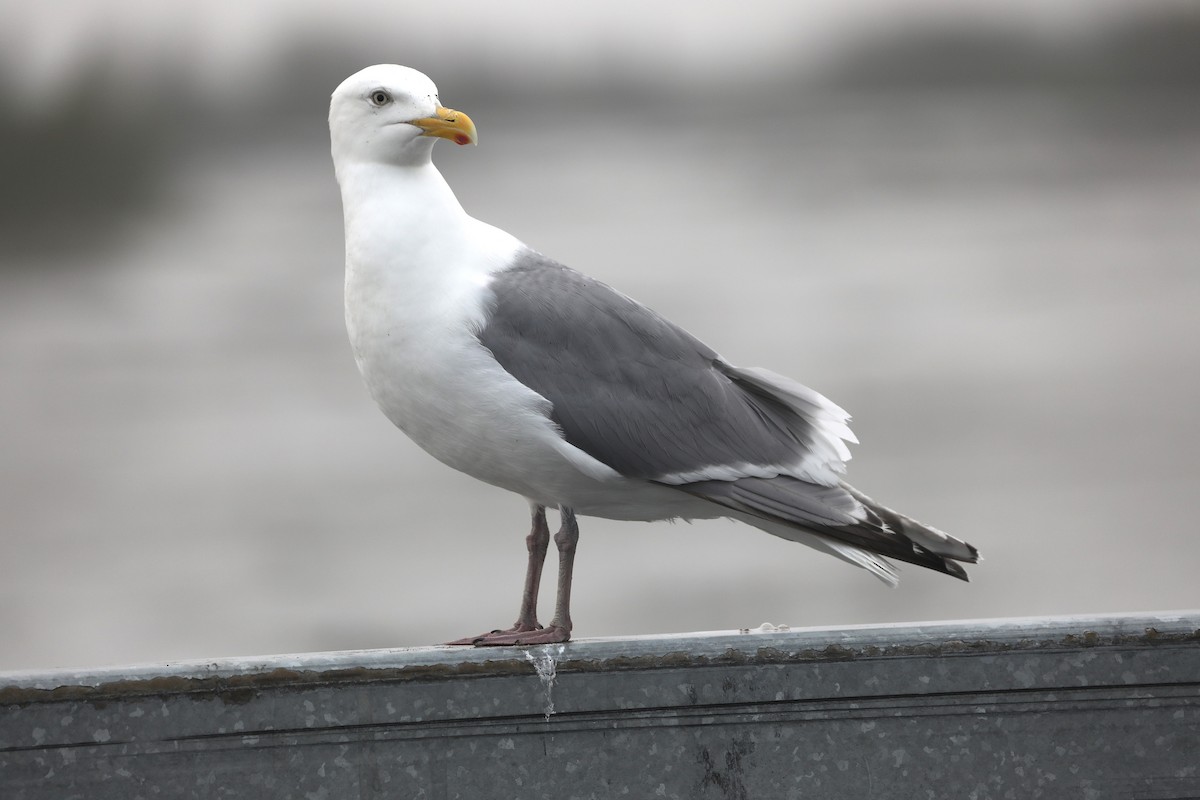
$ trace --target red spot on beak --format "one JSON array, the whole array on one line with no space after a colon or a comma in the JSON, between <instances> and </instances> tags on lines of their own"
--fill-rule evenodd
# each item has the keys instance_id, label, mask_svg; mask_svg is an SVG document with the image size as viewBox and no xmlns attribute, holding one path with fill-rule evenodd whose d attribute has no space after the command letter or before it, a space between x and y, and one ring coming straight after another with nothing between
<instances>
[{"instance_id":1,"label":"red spot on beak","mask_svg":"<svg viewBox=\"0 0 1200 800\"><path fill-rule=\"evenodd\" d=\"M464 134L455 134L455 140L458 145L465 145L469 143L470 139Z\"/></svg>"}]
</instances>

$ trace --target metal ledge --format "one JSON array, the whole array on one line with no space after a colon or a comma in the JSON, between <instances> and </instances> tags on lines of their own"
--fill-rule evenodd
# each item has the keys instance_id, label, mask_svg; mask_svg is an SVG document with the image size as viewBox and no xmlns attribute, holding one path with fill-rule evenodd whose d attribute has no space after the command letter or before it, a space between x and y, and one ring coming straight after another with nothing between
<instances>
[{"instance_id":1,"label":"metal ledge","mask_svg":"<svg viewBox=\"0 0 1200 800\"><path fill-rule=\"evenodd\" d=\"M608 797L750 798L820 794L824 797L1010 796L1019 797L1200 797L1200 611L1141 615L1019 619L711 633L591 640L531 648L483 649L441 647L296 655L97 670L0 674L0 798L291 797L367 798Z\"/></svg>"}]
</instances>

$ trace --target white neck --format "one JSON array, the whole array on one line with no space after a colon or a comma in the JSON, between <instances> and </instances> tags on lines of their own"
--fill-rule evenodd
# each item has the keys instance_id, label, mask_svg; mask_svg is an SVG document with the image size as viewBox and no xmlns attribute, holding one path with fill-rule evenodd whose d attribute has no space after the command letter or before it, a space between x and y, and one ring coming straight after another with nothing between
<instances>
[{"instance_id":1,"label":"white neck","mask_svg":"<svg viewBox=\"0 0 1200 800\"><path fill-rule=\"evenodd\" d=\"M337 172L342 194L346 241L347 266L363 266L381 256L397 267L400 262L435 257L438 243L459 234L469 218L445 181L431 162L418 166L401 166L367 163L347 165Z\"/></svg>"},{"instance_id":2,"label":"white neck","mask_svg":"<svg viewBox=\"0 0 1200 800\"><path fill-rule=\"evenodd\" d=\"M339 166L338 177L342 192L346 240L346 287L347 319L353 337L366 326L393 331L431 325L434 319L448 320L456 314L469 313L472 317L482 313L482 291L492 273L509 265L520 243L510 235L467 215L432 162L410 167L363 162Z\"/></svg>"}]
</instances>

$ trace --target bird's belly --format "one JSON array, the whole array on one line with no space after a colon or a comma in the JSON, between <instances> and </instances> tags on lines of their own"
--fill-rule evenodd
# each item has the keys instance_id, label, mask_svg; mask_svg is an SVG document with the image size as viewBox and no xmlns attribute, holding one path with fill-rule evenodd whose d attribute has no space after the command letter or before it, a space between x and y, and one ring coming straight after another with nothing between
<instances>
[{"instance_id":1,"label":"bird's belly","mask_svg":"<svg viewBox=\"0 0 1200 800\"><path fill-rule=\"evenodd\" d=\"M351 334L356 356L366 384L385 415L425 451L454 469L549 507L568 506L585 515L626 520L718 517L718 508L676 490L643 481L627 479L564 441L557 426L549 419L550 403L507 373L473 335L459 336L444 330L439 335L400 337Z\"/></svg>"},{"instance_id":2,"label":"bird's belly","mask_svg":"<svg viewBox=\"0 0 1200 800\"><path fill-rule=\"evenodd\" d=\"M561 453L561 436L548 417L549 403L504 371L468 331L436 330L402 333L392 327L384 337L369 330L350 332L359 366L369 390L385 415L418 445L443 463L478 479L541 501L563 493L578 470Z\"/></svg>"}]
</instances>

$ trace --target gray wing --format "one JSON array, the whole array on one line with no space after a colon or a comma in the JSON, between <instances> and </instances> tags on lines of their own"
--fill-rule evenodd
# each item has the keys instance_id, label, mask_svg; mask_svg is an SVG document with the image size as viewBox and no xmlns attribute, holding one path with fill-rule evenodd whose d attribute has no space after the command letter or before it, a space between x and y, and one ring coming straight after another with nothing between
<instances>
[{"instance_id":1,"label":"gray wing","mask_svg":"<svg viewBox=\"0 0 1200 800\"><path fill-rule=\"evenodd\" d=\"M799 384L791 384L797 392L810 394L808 408L799 396L790 400L770 390L768 373L737 369L720 358L716 352L671 322L610 288L529 250L510 268L496 275L490 285L495 299L479 339L510 374L553 403L552 416L569 442L625 476L679 484L708 477L735 478L739 469L761 475L792 471L804 464L825 483L833 484L848 452L823 416L842 416L840 428L849 437L841 410Z\"/></svg>"},{"instance_id":2,"label":"gray wing","mask_svg":"<svg viewBox=\"0 0 1200 800\"><path fill-rule=\"evenodd\" d=\"M854 549L887 556L966 579L966 573L954 561L976 561L975 548L879 505L839 479L849 454L842 440L854 441L845 412L811 389L764 370L735 368L690 334L632 300L530 250L490 283L494 300L479 339L509 373L552 403L552 416L567 441L627 477L658 481L738 512L816 533Z\"/></svg>"}]
</instances>

